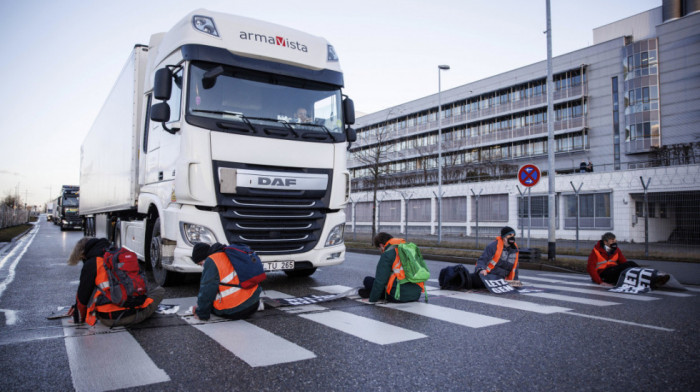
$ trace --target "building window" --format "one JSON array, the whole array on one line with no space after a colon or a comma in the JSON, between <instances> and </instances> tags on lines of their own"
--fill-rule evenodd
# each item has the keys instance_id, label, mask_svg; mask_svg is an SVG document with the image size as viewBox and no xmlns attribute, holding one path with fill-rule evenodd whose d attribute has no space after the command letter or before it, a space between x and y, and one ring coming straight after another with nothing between
<instances>
[{"instance_id":1,"label":"building window","mask_svg":"<svg viewBox=\"0 0 700 392\"><path fill-rule=\"evenodd\" d=\"M612 97L613 105L612 109L613 115L613 141L614 163L614 170L620 170L621 167L620 162L620 135L619 112L618 82L618 77L612 77Z\"/></svg>"},{"instance_id":2,"label":"building window","mask_svg":"<svg viewBox=\"0 0 700 392\"><path fill-rule=\"evenodd\" d=\"M471 195L471 202L472 208L471 221L476 221L477 209L477 205L478 203L478 218L480 222L508 222L508 194L497 194L495 195L482 195L477 202L475 197Z\"/></svg>"},{"instance_id":3,"label":"building window","mask_svg":"<svg viewBox=\"0 0 700 392\"><path fill-rule=\"evenodd\" d=\"M356 216L355 220L359 222L372 222L372 202L360 202L356 204L355 211Z\"/></svg>"},{"instance_id":4,"label":"building window","mask_svg":"<svg viewBox=\"0 0 700 392\"><path fill-rule=\"evenodd\" d=\"M579 227L586 229L612 229L611 197L611 193L585 193L580 195L580 204ZM576 229L576 218L577 214L576 201L576 195L567 195L565 197L566 205L565 224L564 229Z\"/></svg>"},{"instance_id":5,"label":"building window","mask_svg":"<svg viewBox=\"0 0 700 392\"><path fill-rule=\"evenodd\" d=\"M467 204L467 198L463 196L459 197L452 197L442 198L442 222L466 222Z\"/></svg>"},{"instance_id":6,"label":"building window","mask_svg":"<svg viewBox=\"0 0 700 392\"><path fill-rule=\"evenodd\" d=\"M528 216L528 197L518 197L518 226L527 228L530 223L532 224L531 228L548 228L548 196L531 196L530 204L531 220ZM555 197L555 215L559 217L559 202L557 197ZM558 226L558 218L557 220L557 228Z\"/></svg>"},{"instance_id":7,"label":"building window","mask_svg":"<svg viewBox=\"0 0 700 392\"><path fill-rule=\"evenodd\" d=\"M414 200L409 200L408 203L407 222L431 222L431 199L416 199Z\"/></svg>"},{"instance_id":8,"label":"building window","mask_svg":"<svg viewBox=\"0 0 700 392\"><path fill-rule=\"evenodd\" d=\"M380 222L401 222L401 208L400 201L396 200L392 201L385 201L380 203L379 206L380 212L379 210Z\"/></svg>"}]
</instances>

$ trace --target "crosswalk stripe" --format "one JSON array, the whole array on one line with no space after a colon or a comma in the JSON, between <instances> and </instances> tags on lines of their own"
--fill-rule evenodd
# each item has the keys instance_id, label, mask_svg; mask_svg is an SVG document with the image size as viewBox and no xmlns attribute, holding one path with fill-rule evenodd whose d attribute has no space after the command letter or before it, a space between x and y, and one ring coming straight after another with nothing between
<instances>
[{"instance_id":1,"label":"crosswalk stripe","mask_svg":"<svg viewBox=\"0 0 700 392\"><path fill-rule=\"evenodd\" d=\"M676 297L692 297L695 295L684 293L676 292L661 290L652 290L651 293L657 295L662 295Z\"/></svg>"},{"instance_id":2,"label":"crosswalk stripe","mask_svg":"<svg viewBox=\"0 0 700 392\"><path fill-rule=\"evenodd\" d=\"M427 304L422 302L407 302L405 303L391 303L377 304L377 306L398 310L451 323L473 328L481 328L505 323L510 321L503 319L479 314L431 304Z\"/></svg>"},{"instance_id":3,"label":"crosswalk stripe","mask_svg":"<svg viewBox=\"0 0 700 392\"><path fill-rule=\"evenodd\" d=\"M525 295L534 297L543 298L561 301L577 303L596 306L602 306L619 305L619 303L607 301L579 297L575 297L558 294L550 293L524 293L521 295Z\"/></svg>"},{"instance_id":4,"label":"crosswalk stripe","mask_svg":"<svg viewBox=\"0 0 700 392\"><path fill-rule=\"evenodd\" d=\"M197 329L205 334L252 367L259 367L311 359L317 357L314 353L285 339L243 320L220 322L212 322L226 320L211 314L211 322L199 321L193 317L183 317L183 319ZM197 303L195 297L168 299L167 303L176 303L184 310Z\"/></svg>"},{"instance_id":5,"label":"crosswalk stripe","mask_svg":"<svg viewBox=\"0 0 700 392\"><path fill-rule=\"evenodd\" d=\"M418 339L427 337L426 335L399 327L346 312L330 310L325 312L311 313L301 314L300 317L310 320L376 344L384 345Z\"/></svg>"},{"instance_id":6,"label":"crosswalk stripe","mask_svg":"<svg viewBox=\"0 0 700 392\"><path fill-rule=\"evenodd\" d=\"M503 307L544 314L550 314L569 311L572 309L556 306L542 305L531 302L506 298L502 296L482 294L467 292L461 292L446 290L442 290L432 293L435 295L444 295L452 298L476 302Z\"/></svg>"},{"instance_id":7,"label":"crosswalk stripe","mask_svg":"<svg viewBox=\"0 0 700 392\"><path fill-rule=\"evenodd\" d=\"M74 389L79 392L84 391L103 391L129 388L170 381L168 374L154 363L141 346L128 331L121 328L110 331L108 327L103 326L99 323L93 327L78 328L66 319L63 320L64 340Z\"/></svg>"},{"instance_id":8,"label":"crosswalk stripe","mask_svg":"<svg viewBox=\"0 0 700 392\"><path fill-rule=\"evenodd\" d=\"M621 293L611 292L604 290L585 289L573 287L552 285L536 283L522 282L525 284L530 286L563 291L567 291L593 295L628 299L642 301L650 301L657 300L660 298L644 295L636 295Z\"/></svg>"},{"instance_id":9,"label":"crosswalk stripe","mask_svg":"<svg viewBox=\"0 0 700 392\"><path fill-rule=\"evenodd\" d=\"M473 328L480 328L509 322L509 320L459 310L420 302L410 302L406 303L394 303L376 304L379 306L402 311L448 322ZM313 288L317 290L333 293L344 286L331 286L335 288L327 288L328 286Z\"/></svg>"},{"instance_id":10,"label":"crosswalk stripe","mask_svg":"<svg viewBox=\"0 0 700 392\"><path fill-rule=\"evenodd\" d=\"M568 279L581 280L591 282L591 280L590 276L586 275L576 274L570 273L566 274L560 273L541 273L537 275L540 276L548 276L563 279ZM529 275L528 278L530 277Z\"/></svg>"},{"instance_id":11,"label":"crosswalk stripe","mask_svg":"<svg viewBox=\"0 0 700 392\"><path fill-rule=\"evenodd\" d=\"M549 283L560 283L577 286L594 287L600 287L600 285L591 282L587 283L581 282L574 282L561 279L542 278L538 277L529 276L525 279L539 281Z\"/></svg>"},{"instance_id":12,"label":"crosswalk stripe","mask_svg":"<svg viewBox=\"0 0 700 392\"><path fill-rule=\"evenodd\" d=\"M300 317L307 319L373 343L384 345L418 339L427 337L426 335L400 327L378 321L365 317L352 314L347 312L331 310L322 306L316 305L303 305L279 308L284 311L298 313ZM266 290L265 294L272 298L289 298L292 297L284 293L272 290ZM337 286L328 286L331 291L339 287L345 288L341 292L347 291L351 287ZM305 308L303 312L295 312L295 308ZM313 313L308 309L313 309ZM332 292L334 295L338 292Z\"/></svg>"}]
</instances>

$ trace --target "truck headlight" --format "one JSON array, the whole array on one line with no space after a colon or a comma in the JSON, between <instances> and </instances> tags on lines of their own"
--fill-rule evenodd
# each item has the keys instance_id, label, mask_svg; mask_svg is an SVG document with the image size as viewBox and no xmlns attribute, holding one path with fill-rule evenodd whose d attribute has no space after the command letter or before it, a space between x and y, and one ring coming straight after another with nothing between
<instances>
[{"instance_id":1,"label":"truck headlight","mask_svg":"<svg viewBox=\"0 0 700 392\"><path fill-rule=\"evenodd\" d=\"M181 222L181 232L182 236L188 244L193 247L195 243L201 242L205 243L210 244L217 242L214 234L211 230L206 227L199 225Z\"/></svg>"},{"instance_id":2,"label":"truck headlight","mask_svg":"<svg viewBox=\"0 0 700 392\"><path fill-rule=\"evenodd\" d=\"M344 236L344 228L345 224L344 223L334 227L330 232L325 243L326 247L338 245L344 242L343 234Z\"/></svg>"}]
</instances>

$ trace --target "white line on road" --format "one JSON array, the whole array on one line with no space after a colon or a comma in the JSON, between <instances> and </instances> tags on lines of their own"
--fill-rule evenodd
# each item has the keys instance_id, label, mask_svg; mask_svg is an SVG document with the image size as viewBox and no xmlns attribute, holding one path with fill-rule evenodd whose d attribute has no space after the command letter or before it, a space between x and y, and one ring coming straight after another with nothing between
<instances>
[{"instance_id":1,"label":"white line on road","mask_svg":"<svg viewBox=\"0 0 700 392\"><path fill-rule=\"evenodd\" d=\"M540 276L547 276L554 277L562 279L568 279L581 280L591 282L591 280L590 276L586 275L582 275L570 273L541 273L537 275Z\"/></svg>"},{"instance_id":2,"label":"white line on road","mask_svg":"<svg viewBox=\"0 0 700 392\"><path fill-rule=\"evenodd\" d=\"M474 328L478 328L510 322L507 320L483 315L420 302L411 302L407 303L395 303L377 304L380 306L407 312L456 324ZM345 286L324 286L322 287L314 287L314 289L331 293L341 292L350 288Z\"/></svg>"},{"instance_id":3,"label":"white line on road","mask_svg":"<svg viewBox=\"0 0 700 392\"><path fill-rule=\"evenodd\" d=\"M573 287L542 284L537 283L523 282L525 284L529 286L537 287L562 291L567 291L593 295L612 297L620 299L622 298L626 299L642 301L650 301L657 300L660 298L643 295L636 295L612 292L601 289L597 290L591 289L585 289Z\"/></svg>"},{"instance_id":4,"label":"white line on road","mask_svg":"<svg viewBox=\"0 0 700 392\"><path fill-rule=\"evenodd\" d=\"M99 324L94 327L77 329L69 320L63 319L64 337L74 389L79 392L86 391L103 391L129 388L170 381L170 378L165 371L159 368L155 364L132 335L122 328L110 333L108 328Z\"/></svg>"},{"instance_id":5,"label":"white line on road","mask_svg":"<svg viewBox=\"0 0 700 392\"><path fill-rule=\"evenodd\" d=\"M413 340L427 337L426 335L403 328L346 312L336 311L317 305L303 305L301 306L295 306L281 307L279 309L289 313L299 313L300 317L313 321L370 342L383 345ZM343 286L324 286L329 292L335 294L344 292L352 288ZM266 295L271 298L292 298L287 294L272 290L265 290ZM303 313L297 309L295 308L304 308ZM316 287L315 289L322 291L322 288Z\"/></svg>"},{"instance_id":6,"label":"white line on road","mask_svg":"<svg viewBox=\"0 0 700 392\"><path fill-rule=\"evenodd\" d=\"M468 292L461 292L446 290L442 290L433 292L434 295L442 295L457 299L470 301L492 305L544 314L549 314L569 311L572 309L556 306L542 305L531 302L506 298L496 295L472 293Z\"/></svg>"},{"instance_id":7,"label":"white line on road","mask_svg":"<svg viewBox=\"0 0 700 392\"><path fill-rule=\"evenodd\" d=\"M5 313L6 325L13 325L16 323L17 319L16 315L17 311L13 310L0 309L0 313L1 312Z\"/></svg>"},{"instance_id":8,"label":"white line on road","mask_svg":"<svg viewBox=\"0 0 700 392\"><path fill-rule=\"evenodd\" d=\"M14 279L15 275L15 270L17 265L24 255L33 241L38 231L39 226L35 225L28 235L19 240L14 249L7 255L3 259L0 263L0 268L2 268L9 259L20 249L21 250L9 267L7 276L4 281L0 285L0 298L2 298L3 293Z\"/></svg>"},{"instance_id":9,"label":"white line on road","mask_svg":"<svg viewBox=\"0 0 700 392\"><path fill-rule=\"evenodd\" d=\"M577 286L596 287L600 287L600 285L590 282L586 283L582 282L573 282L565 280L559 279L543 278L531 276L526 277L527 280L534 280L549 283L560 283L572 285Z\"/></svg>"},{"instance_id":10,"label":"white line on road","mask_svg":"<svg viewBox=\"0 0 700 392\"><path fill-rule=\"evenodd\" d=\"M384 345L396 343L428 337L426 335L382 322L345 312L332 310L325 312L300 314L300 317L310 320L370 342L377 344Z\"/></svg>"},{"instance_id":11,"label":"white line on road","mask_svg":"<svg viewBox=\"0 0 700 392\"><path fill-rule=\"evenodd\" d=\"M180 317L197 329L202 332L252 367L259 367L292 362L315 358L314 353L285 339L243 320L231 321L212 315L209 321L202 321L190 316L185 318L181 313ZM187 297L185 298L170 299L164 300L169 303L176 303L182 311L196 304L197 297Z\"/></svg>"},{"instance_id":12,"label":"white line on road","mask_svg":"<svg viewBox=\"0 0 700 392\"><path fill-rule=\"evenodd\" d=\"M641 324L632 322L603 317L589 315L572 312L567 312L563 314L573 315L588 318L606 321L618 323L635 326L653 329L670 332L676 331L673 329L644 324Z\"/></svg>"},{"instance_id":13,"label":"white line on road","mask_svg":"<svg viewBox=\"0 0 700 392\"><path fill-rule=\"evenodd\" d=\"M550 293L522 293L522 295L526 295L535 297L555 300L567 302L577 303L596 306L602 306L619 305L619 303L607 301L579 297L575 297L558 294Z\"/></svg>"}]
</instances>

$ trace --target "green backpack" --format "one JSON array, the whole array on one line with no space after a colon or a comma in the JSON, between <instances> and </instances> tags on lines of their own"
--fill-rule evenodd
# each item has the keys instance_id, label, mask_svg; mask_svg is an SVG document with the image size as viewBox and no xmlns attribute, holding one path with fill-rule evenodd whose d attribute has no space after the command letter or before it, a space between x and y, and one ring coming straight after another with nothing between
<instances>
[{"instance_id":1,"label":"green backpack","mask_svg":"<svg viewBox=\"0 0 700 392\"><path fill-rule=\"evenodd\" d=\"M403 243L398 244L397 249L402 267L404 271L405 279L397 279L398 283L394 295L397 300L400 298L400 288L403 283L425 283L430 277L430 273L422 255L417 245L413 243ZM427 302L427 293L424 292L425 301Z\"/></svg>"}]
</instances>

